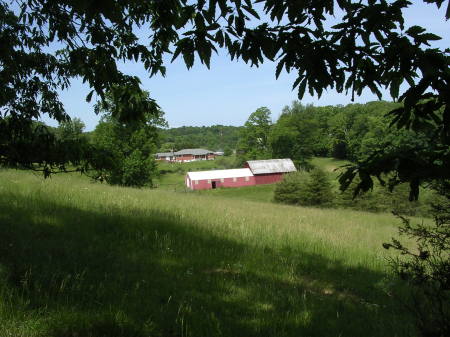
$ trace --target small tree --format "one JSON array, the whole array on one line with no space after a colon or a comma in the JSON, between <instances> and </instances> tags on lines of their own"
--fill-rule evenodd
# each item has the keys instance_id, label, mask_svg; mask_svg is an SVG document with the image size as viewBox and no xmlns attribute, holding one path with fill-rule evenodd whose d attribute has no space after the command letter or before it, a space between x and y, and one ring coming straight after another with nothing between
<instances>
[{"instance_id":1,"label":"small tree","mask_svg":"<svg viewBox=\"0 0 450 337\"><path fill-rule=\"evenodd\" d=\"M310 172L308 181L306 182L301 203L301 204L305 205L320 206L325 206L330 205L333 200L333 196L332 187L326 172L318 168L315 168Z\"/></svg>"},{"instance_id":2,"label":"small tree","mask_svg":"<svg viewBox=\"0 0 450 337\"><path fill-rule=\"evenodd\" d=\"M320 132L319 125L315 112L317 111L312 105L304 106L299 101L294 101L291 106L286 106L277 122L272 127L269 137L269 141L272 158L292 158L297 167L308 170L312 168L308 161L314 154L314 149L317 144L317 140L324 137Z\"/></svg>"},{"instance_id":3,"label":"small tree","mask_svg":"<svg viewBox=\"0 0 450 337\"><path fill-rule=\"evenodd\" d=\"M97 110L105 113L94 132L93 139L94 145L97 150L99 170L98 175L109 183L119 185L140 187L153 185L152 178L157 174L157 170L154 155L159 144L158 131L157 126L164 126L165 122L162 116L162 112L156 117L152 114L144 114L146 119L138 121L131 121L125 124L116 118L114 113L122 107L116 103L114 91L107 96L106 104L96 106ZM149 99L147 93L140 97L136 98L143 106Z\"/></svg>"},{"instance_id":4,"label":"small tree","mask_svg":"<svg viewBox=\"0 0 450 337\"><path fill-rule=\"evenodd\" d=\"M265 107L261 107L251 114L249 117L240 133L240 138L237 145L237 152L238 162L242 163L248 160L261 159L266 159L270 157L268 139L270 130L272 125L271 118L271 111Z\"/></svg>"},{"instance_id":5,"label":"small tree","mask_svg":"<svg viewBox=\"0 0 450 337\"><path fill-rule=\"evenodd\" d=\"M277 184L274 194L274 200L282 203L303 205L308 206L327 206L333 201L333 195L332 188L326 173L318 168L315 168L309 173L302 171L289 174L284 177L283 181Z\"/></svg>"},{"instance_id":6,"label":"small tree","mask_svg":"<svg viewBox=\"0 0 450 337\"><path fill-rule=\"evenodd\" d=\"M299 171L300 172L295 172L285 175L283 180L277 184L274 193L274 200L277 202L289 204L299 204L302 199L302 192L305 187L308 177L305 172Z\"/></svg>"},{"instance_id":7,"label":"small tree","mask_svg":"<svg viewBox=\"0 0 450 337\"><path fill-rule=\"evenodd\" d=\"M61 122L56 130L57 137L62 140L64 141L73 140L77 140L81 138L85 127L85 124L78 118L74 118L69 120L63 121Z\"/></svg>"},{"instance_id":8,"label":"small tree","mask_svg":"<svg viewBox=\"0 0 450 337\"><path fill-rule=\"evenodd\" d=\"M139 150L134 150L129 156L125 158L122 164L122 185L127 186L143 186L148 185L152 186L153 179L152 179L156 171L156 162L151 158L147 157Z\"/></svg>"},{"instance_id":9,"label":"small tree","mask_svg":"<svg viewBox=\"0 0 450 337\"><path fill-rule=\"evenodd\" d=\"M224 156L231 156L233 154L233 150L229 147L227 147L229 146L225 147L224 152Z\"/></svg>"}]
</instances>

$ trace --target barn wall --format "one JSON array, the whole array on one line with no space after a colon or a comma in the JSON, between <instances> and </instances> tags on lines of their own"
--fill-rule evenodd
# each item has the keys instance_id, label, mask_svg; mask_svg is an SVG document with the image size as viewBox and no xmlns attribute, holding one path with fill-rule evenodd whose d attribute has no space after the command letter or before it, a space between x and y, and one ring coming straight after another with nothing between
<instances>
[{"instance_id":1,"label":"barn wall","mask_svg":"<svg viewBox=\"0 0 450 337\"><path fill-rule=\"evenodd\" d=\"M177 156L176 156L174 160L178 162L186 162L202 160L213 160L215 159L215 155L214 154L206 155L197 155L185 154L187 155Z\"/></svg>"},{"instance_id":2,"label":"barn wall","mask_svg":"<svg viewBox=\"0 0 450 337\"><path fill-rule=\"evenodd\" d=\"M191 189L196 190L211 189L211 183L207 183L209 182L206 180L198 180L198 184L195 183L195 180L193 180L191 184L193 188Z\"/></svg>"},{"instance_id":3,"label":"barn wall","mask_svg":"<svg viewBox=\"0 0 450 337\"><path fill-rule=\"evenodd\" d=\"M191 183L191 189L195 190L212 189L212 182L214 181L216 182L216 186L217 188L226 187L236 187L251 186L255 185L255 178L253 177L248 177L249 182L245 180L245 177L237 177L235 182L234 183L233 178L225 178L223 182L222 183L220 179L212 179L210 183L208 180L199 180L197 185L194 180ZM190 178L185 178L188 179Z\"/></svg>"},{"instance_id":4,"label":"barn wall","mask_svg":"<svg viewBox=\"0 0 450 337\"><path fill-rule=\"evenodd\" d=\"M194 160L194 156L192 155L183 155L181 156L177 156L175 157L175 161L179 161L183 162L186 161L190 161Z\"/></svg>"},{"instance_id":5,"label":"barn wall","mask_svg":"<svg viewBox=\"0 0 450 337\"><path fill-rule=\"evenodd\" d=\"M273 173L271 174L265 174L255 175L255 183L256 185L263 184L270 184L278 182L282 180L283 178L283 173Z\"/></svg>"},{"instance_id":6,"label":"barn wall","mask_svg":"<svg viewBox=\"0 0 450 337\"><path fill-rule=\"evenodd\" d=\"M188 184L189 179L186 175L185 179L185 183L188 188L195 190L212 189L212 182L215 181L217 189L223 187L229 188L234 187L240 187L256 185L265 184L270 184L278 182L283 179L283 173L277 173L273 174L267 174L257 175L253 177L248 177L249 181L245 181L245 177L240 177L236 178L236 182L233 181L233 178L225 178L222 183L220 179L212 179L210 183L208 180L199 180L197 185L194 181L190 181L190 187Z\"/></svg>"},{"instance_id":7,"label":"barn wall","mask_svg":"<svg viewBox=\"0 0 450 337\"><path fill-rule=\"evenodd\" d=\"M233 178L226 178L223 183L219 181L217 186L220 187L237 187L250 186L255 185L255 178L253 177L248 177L248 181L245 180L245 177L237 177L236 180L236 182L233 181Z\"/></svg>"}]
</instances>

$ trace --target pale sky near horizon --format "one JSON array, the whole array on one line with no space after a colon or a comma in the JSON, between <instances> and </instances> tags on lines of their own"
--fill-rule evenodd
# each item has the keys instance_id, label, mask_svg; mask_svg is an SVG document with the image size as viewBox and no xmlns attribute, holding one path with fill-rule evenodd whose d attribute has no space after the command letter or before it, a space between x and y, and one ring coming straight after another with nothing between
<instances>
[{"instance_id":1,"label":"pale sky near horizon","mask_svg":"<svg viewBox=\"0 0 450 337\"><path fill-rule=\"evenodd\" d=\"M141 64L127 63L120 68L125 73L138 76L144 89L150 92L151 97L155 99L165 113L165 117L171 127L212 125L216 124L229 125L243 125L251 113L261 106L267 106L272 112L273 119L276 120L284 106L297 99L297 92L291 89L296 75L283 72L277 81L275 77L275 63L268 62L257 68L248 65L241 61L231 62L228 55L221 50L219 55L213 55L210 70L197 61L192 69L187 70L181 57L173 63L167 62L167 74L165 78L158 75L151 79ZM435 5L428 5L420 1L405 12L406 26L419 25L443 38L432 46L443 48L450 47L450 21L445 20L445 3L439 11ZM88 86L79 80L74 80L70 89L60 92L61 99L70 116L80 118L86 125L86 131L93 131L100 117L95 115L93 109L95 94L91 103L86 103L85 98L90 90ZM302 100L304 104L324 105L347 104L352 103L350 97L333 91L324 93L320 99L306 94ZM355 99L356 104L378 99L368 91ZM55 126L56 122L44 119L46 123ZM386 95L382 98L390 101L390 96Z\"/></svg>"}]
</instances>

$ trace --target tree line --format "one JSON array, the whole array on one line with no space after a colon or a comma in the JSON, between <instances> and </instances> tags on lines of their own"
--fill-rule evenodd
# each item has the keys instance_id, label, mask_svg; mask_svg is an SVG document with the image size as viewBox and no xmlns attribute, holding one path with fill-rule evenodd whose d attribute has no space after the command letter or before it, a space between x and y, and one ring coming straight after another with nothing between
<instances>
[{"instance_id":1,"label":"tree line","mask_svg":"<svg viewBox=\"0 0 450 337\"><path fill-rule=\"evenodd\" d=\"M75 152L75 141L84 146L84 152L90 146L91 166L98 178L106 180L110 183L128 186L152 186L152 180L157 173L157 168L154 159L154 153L191 148L202 147L213 150L225 150L226 154L236 151L235 167L241 167L246 160L278 158L291 158L300 170L312 168L308 161L314 156L331 157L355 162L387 148L400 149L429 144L432 140L432 135L388 126L391 118L387 113L400 106L396 102L376 101L363 104L355 104L328 106L305 105L297 100L284 107L277 120L273 122L272 113L268 108L262 107L252 112L243 127L216 125L212 126L168 128L161 111L157 118L149 114L144 121L124 123L114 116L115 102L110 98L107 105L97 105L96 109L103 114L99 123L93 132L83 134L84 124L78 119L62 122L54 134Z\"/></svg>"},{"instance_id":2,"label":"tree line","mask_svg":"<svg viewBox=\"0 0 450 337\"><path fill-rule=\"evenodd\" d=\"M199 127L191 126L184 126L176 128L172 128L160 129L161 141L161 146L158 151L162 152L177 151L182 149L191 148L204 148L215 151L224 151L229 153L236 148L236 145L239 138L239 133L242 128L243 127L235 126L213 125L211 126L203 126Z\"/></svg>"},{"instance_id":3,"label":"tree line","mask_svg":"<svg viewBox=\"0 0 450 337\"><path fill-rule=\"evenodd\" d=\"M238 161L242 162L254 159L283 158L291 158L300 167L308 167L308 161L312 156L332 157L338 159L344 159L355 162L369 156L379 150L384 149L388 146L399 148L406 146L412 147L420 143L426 143L431 141L431 136L411 130L388 127L392 119L387 113L399 107L399 103L380 101L376 101L363 104L355 104L328 106L321 106L305 105L298 101L294 101L290 106L285 106L277 120L272 122L271 111L264 107L258 109L250 115L241 133L237 148Z\"/></svg>"}]
</instances>

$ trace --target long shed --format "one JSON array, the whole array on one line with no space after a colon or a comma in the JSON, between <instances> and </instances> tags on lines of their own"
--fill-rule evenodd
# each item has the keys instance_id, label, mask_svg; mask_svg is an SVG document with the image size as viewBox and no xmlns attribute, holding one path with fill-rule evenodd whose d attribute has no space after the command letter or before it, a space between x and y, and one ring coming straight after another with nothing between
<instances>
[{"instance_id":1,"label":"long shed","mask_svg":"<svg viewBox=\"0 0 450 337\"><path fill-rule=\"evenodd\" d=\"M214 170L208 171L198 171L188 172L185 178L185 182L187 187L193 190L212 189L223 187L238 187L255 185L255 177L249 168L242 168L240 169Z\"/></svg>"},{"instance_id":2,"label":"long shed","mask_svg":"<svg viewBox=\"0 0 450 337\"><path fill-rule=\"evenodd\" d=\"M268 160L254 160L246 162L245 167L249 168L253 174L255 178L255 184L268 184L275 183L282 180L284 174L297 171L296 170L295 166L291 159L272 159Z\"/></svg>"},{"instance_id":3,"label":"long shed","mask_svg":"<svg viewBox=\"0 0 450 337\"><path fill-rule=\"evenodd\" d=\"M215 155L213 151L208 150L204 149L184 149L174 153L174 160L178 162L188 162L202 160L211 160L215 159Z\"/></svg>"},{"instance_id":4,"label":"long shed","mask_svg":"<svg viewBox=\"0 0 450 337\"><path fill-rule=\"evenodd\" d=\"M175 152L170 152L156 153L156 160L163 160L171 162L189 162L203 160L214 160L216 155L213 151L208 150L204 149L185 149Z\"/></svg>"}]
</instances>

